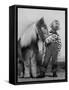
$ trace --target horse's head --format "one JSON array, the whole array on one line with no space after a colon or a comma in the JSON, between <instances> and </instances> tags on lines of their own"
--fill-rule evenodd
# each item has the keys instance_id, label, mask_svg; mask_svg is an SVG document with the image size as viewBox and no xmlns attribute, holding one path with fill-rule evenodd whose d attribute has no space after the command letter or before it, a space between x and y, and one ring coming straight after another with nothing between
<instances>
[{"instance_id":1,"label":"horse's head","mask_svg":"<svg viewBox=\"0 0 69 90\"><path fill-rule=\"evenodd\" d=\"M44 39L44 37L45 39L48 34L48 30L47 26L44 21L44 20L43 16L40 20L38 20L36 25L38 32L40 35L40 37Z\"/></svg>"}]
</instances>

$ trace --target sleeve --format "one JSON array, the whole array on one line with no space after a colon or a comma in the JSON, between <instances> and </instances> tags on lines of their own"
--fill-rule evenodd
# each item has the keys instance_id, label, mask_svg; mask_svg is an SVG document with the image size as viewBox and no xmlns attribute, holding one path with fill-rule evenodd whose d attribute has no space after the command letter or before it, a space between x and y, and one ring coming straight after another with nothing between
<instances>
[{"instance_id":1,"label":"sleeve","mask_svg":"<svg viewBox=\"0 0 69 90\"><path fill-rule=\"evenodd\" d=\"M46 40L46 43L50 43L54 41L55 41L58 36L55 34L51 34L47 37L49 38L46 38L45 42Z\"/></svg>"}]
</instances>

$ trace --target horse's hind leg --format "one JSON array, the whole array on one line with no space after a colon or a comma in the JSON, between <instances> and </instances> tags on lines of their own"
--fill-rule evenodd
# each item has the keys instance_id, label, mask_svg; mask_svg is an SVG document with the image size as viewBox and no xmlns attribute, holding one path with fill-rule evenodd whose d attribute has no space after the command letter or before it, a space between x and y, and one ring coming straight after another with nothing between
<instances>
[{"instance_id":1,"label":"horse's hind leg","mask_svg":"<svg viewBox=\"0 0 69 90\"><path fill-rule=\"evenodd\" d=\"M30 77L30 70L29 65L27 61L25 61L24 64L24 78L26 78Z\"/></svg>"},{"instance_id":2,"label":"horse's hind leg","mask_svg":"<svg viewBox=\"0 0 69 90\"><path fill-rule=\"evenodd\" d=\"M30 76L30 53L28 49L25 56L24 65L24 78L29 78Z\"/></svg>"},{"instance_id":3,"label":"horse's hind leg","mask_svg":"<svg viewBox=\"0 0 69 90\"><path fill-rule=\"evenodd\" d=\"M20 62L18 62L18 77L21 78L22 78L24 74L23 71L24 67L23 69L23 64Z\"/></svg>"}]
</instances>

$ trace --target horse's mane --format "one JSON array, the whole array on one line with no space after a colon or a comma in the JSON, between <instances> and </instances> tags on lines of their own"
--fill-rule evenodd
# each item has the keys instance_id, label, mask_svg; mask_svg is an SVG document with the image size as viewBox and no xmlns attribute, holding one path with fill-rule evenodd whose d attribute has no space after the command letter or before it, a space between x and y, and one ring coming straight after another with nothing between
<instances>
[{"instance_id":1,"label":"horse's mane","mask_svg":"<svg viewBox=\"0 0 69 90\"><path fill-rule=\"evenodd\" d=\"M32 40L36 40L37 38L37 32L39 36L40 33L41 38L43 38L43 34L41 30L41 27L45 27L43 28L47 29L47 25L45 23L43 18L42 18L36 22L33 22L29 24L26 28L26 29L21 38L21 46L26 46L30 44Z\"/></svg>"}]
</instances>

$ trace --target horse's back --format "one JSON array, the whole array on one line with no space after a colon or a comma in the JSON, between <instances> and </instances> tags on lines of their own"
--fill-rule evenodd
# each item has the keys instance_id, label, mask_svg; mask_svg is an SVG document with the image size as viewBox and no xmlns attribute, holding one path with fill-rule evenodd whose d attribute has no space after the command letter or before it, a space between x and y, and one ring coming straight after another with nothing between
<instances>
[{"instance_id":1,"label":"horse's back","mask_svg":"<svg viewBox=\"0 0 69 90\"><path fill-rule=\"evenodd\" d=\"M32 25L26 28L26 30L21 37L21 45L22 47L25 46L29 45L31 43L32 39L36 40L36 28L35 24L32 24Z\"/></svg>"}]
</instances>

